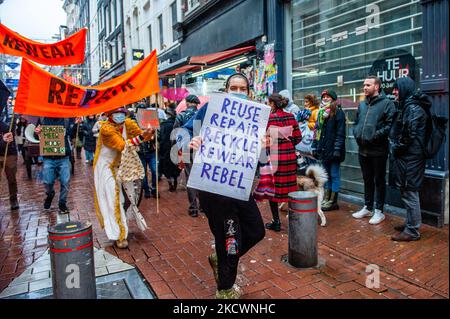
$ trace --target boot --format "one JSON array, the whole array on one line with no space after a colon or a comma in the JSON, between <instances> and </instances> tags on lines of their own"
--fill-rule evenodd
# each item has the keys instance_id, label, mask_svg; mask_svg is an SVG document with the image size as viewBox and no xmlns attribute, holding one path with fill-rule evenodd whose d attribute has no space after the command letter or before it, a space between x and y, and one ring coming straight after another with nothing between
<instances>
[{"instance_id":1,"label":"boot","mask_svg":"<svg viewBox=\"0 0 450 319\"><path fill-rule=\"evenodd\" d=\"M116 247L121 248L119 249L124 249L128 247L128 242L125 238L124 240L116 240L115 243Z\"/></svg>"},{"instance_id":2,"label":"boot","mask_svg":"<svg viewBox=\"0 0 450 319\"><path fill-rule=\"evenodd\" d=\"M281 230L281 221L279 220L272 220L272 222L271 223L267 223L265 226L267 229L272 230L276 232L280 232Z\"/></svg>"},{"instance_id":3,"label":"boot","mask_svg":"<svg viewBox=\"0 0 450 319\"><path fill-rule=\"evenodd\" d=\"M44 209L49 209L51 206L52 201L55 195L55 191L50 192L52 193L47 193L47 196L44 203Z\"/></svg>"},{"instance_id":4,"label":"boot","mask_svg":"<svg viewBox=\"0 0 450 319\"><path fill-rule=\"evenodd\" d=\"M240 298L242 295L243 294L241 288L235 284L232 288L225 290L217 290L216 293L216 299L240 299Z\"/></svg>"},{"instance_id":5,"label":"boot","mask_svg":"<svg viewBox=\"0 0 450 319\"><path fill-rule=\"evenodd\" d=\"M326 204L325 203L329 201L330 199L331 193L331 189L326 189L325 192L323 200L321 203L322 206Z\"/></svg>"},{"instance_id":6,"label":"boot","mask_svg":"<svg viewBox=\"0 0 450 319\"><path fill-rule=\"evenodd\" d=\"M338 199L338 192L332 192L330 198L330 200L325 203L322 207L322 211L329 211L338 210L339 208L337 201Z\"/></svg>"},{"instance_id":7,"label":"boot","mask_svg":"<svg viewBox=\"0 0 450 319\"><path fill-rule=\"evenodd\" d=\"M219 285L218 265L218 257L216 253L212 253L208 258L209 263L213 271L214 277L217 285Z\"/></svg>"},{"instance_id":8,"label":"boot","mask_svg":"<svg viewBox=\"0 0 450 319\"><path fill-rule=\"evenodd\" d=\"M16 196L12 197L10 199L11 210L15 210L19 209L19 204Z\"/></svg>"}]
</instances>

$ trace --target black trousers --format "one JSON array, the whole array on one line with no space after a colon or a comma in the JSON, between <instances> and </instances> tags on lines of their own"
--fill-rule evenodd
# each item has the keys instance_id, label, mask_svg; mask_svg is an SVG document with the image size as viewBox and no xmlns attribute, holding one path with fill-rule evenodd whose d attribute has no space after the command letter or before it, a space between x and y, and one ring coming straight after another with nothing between
<instances>
[{"instance_id":1,"label":"black trousers","mask_svg":"<svg viewBox=\"0 0 450 319\"><path fill-rule=\"evenodd\" d=\"M363 156L359 153L359 160L362 172L364 182L364 186L365 204L368 210L372 211L374 207L374 201L376 201L375 208L383 211L385 201L386 185L386 169L387 155L378 157Z\"/></svg>"},{"instance_id":2,"label":"black trousers","mask_svg":"<svg viewBox=\"0 0 450 319\"><path fill-rule=\"evenodd\" d=\"M259 210L252 195L248 201L242 201L206 192L199 191L199 201L208 219L209 226L215 238L215 247L218 258L219 283L218 290L229 289L234 285L236 278L239 259L243 255L265 237L265 231L263 221Z\"/></svg>"}]
</instances>

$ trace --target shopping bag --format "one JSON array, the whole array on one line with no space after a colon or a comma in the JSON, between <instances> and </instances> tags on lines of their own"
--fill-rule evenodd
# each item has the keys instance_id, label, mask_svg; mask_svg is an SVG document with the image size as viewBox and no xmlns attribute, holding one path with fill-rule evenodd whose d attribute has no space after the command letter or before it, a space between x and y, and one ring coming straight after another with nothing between
<instances>
[{"instance_id":1,"label":"shopping bag","mask_svg":"<svg viewBox=\"0 0 450 319\"><path fill-rule=\"evenodd\" d=\"M313 144L315 136L315 134L314 130L309 129L308 124L307 122L300 124L299 129L300 127L302 138L302 139L300 143L296 145L296 150L298 150L301 155L312 155L313 153Z\"/></svg>"}]
</instances>

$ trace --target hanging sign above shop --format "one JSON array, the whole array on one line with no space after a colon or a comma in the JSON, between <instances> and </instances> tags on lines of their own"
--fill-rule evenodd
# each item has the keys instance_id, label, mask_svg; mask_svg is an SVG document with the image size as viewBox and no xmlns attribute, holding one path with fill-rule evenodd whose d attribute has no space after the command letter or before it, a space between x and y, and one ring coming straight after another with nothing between
<instances>
[{"instance_id":1,"label":"hanging sign above shop","mask_svg":"<svg viewBox=\"0 0 450 319\"><path fill-rule=\"evenodd\" d=\"M132 49L132 53L133 59L134 60L140 61L144 59L144 50L140 49Z\"/></svg>"}]
</instances>

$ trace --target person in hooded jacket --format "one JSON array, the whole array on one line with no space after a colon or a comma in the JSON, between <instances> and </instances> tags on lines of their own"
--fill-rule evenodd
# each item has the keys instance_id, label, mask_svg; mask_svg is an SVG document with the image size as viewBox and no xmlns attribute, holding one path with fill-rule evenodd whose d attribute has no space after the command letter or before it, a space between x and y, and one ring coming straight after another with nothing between
<instances>
[{"instance_id":1,"label":"person in hooded jacket","mask_svg":"<svg viewBox=\"0 0 450 319\"><path fill-rule=\"evenodd\" d=\"M168 180L169 186L169 192L175 192L177 188L177 179L181 171L171 158L171 153L172 147L171 136L173 129L175 121L176 115L176 104L172 103L166 108L167 119L161 123L160 128L160 158L161 174L164 174Z\"/></svg>"},{"instance_id":2,"label":"person in hooded jacket","mask_svg":"<svg viewBox=\"0 0 450 319\"><path fill-rule=\"evenodd\" d=\"M358 219L370 216L369 224L375 225L381 223L385 218L383 211L385 199L386 187L386 166L389 149L388 137L392 124L395 111L395 107L393 102L381 94L381 80L375 76L368 76L364 82L364 93L366 97L365 101L361 102L358 108L353 133L356 141L359 147L359 160L364 182L364 189L365 205L361 210L351 215ZM376 204L374 208L375 193L376 195Z\"/></svg>"},{"instance_id":3,"label":"person in hooded jacket","mask_svg":"<svg viewBox=\"0 0 450 319\"><path fill-rule=\"evenodd\" d=\"M421 224L421 211L419 197L419 191L424 180L426 159L424 153L424 149L427 139L427 132L429 117L427 114L432 105L429 97L419 91L415 92L415 83L411 78L407 77L397 79L395 83L393 93L398 103L398 110L395 122L390 134L390 156L389 183L392 186L400 190L402 201L406 209L406 219L404 225L393 227L399 232L390 238L395 241L414 241L420 239L419 229Z\"/></svg>"},{"instance_id":4,"label":"person in hooded jacket","mask_svg":"<svg viewBox=\"0 0 450 319\"><path fill-rule=\"evenodd\" d=\"M94 158L94 154L96 147L96 137L94 136L93 129L96 123L95 115L89 115L81 124L79 129L81 133L83 143L83 147L85 151L85 157L86 163L89 163L92 167Z\"/></svg>"},{"instance_id":5,"label":"person in hooded jacket","mask_svg":"<svg viewBox=\"0 0 450 319\"><path fill-rule=\"evenodd\" d=\"M296 119L297 115L300 111L300 109L293 101L290 92L286 89L279 92L280 95L287 100L287 103L284 109L285 112L293 114Z\"/></svg>"}]
</instances>

